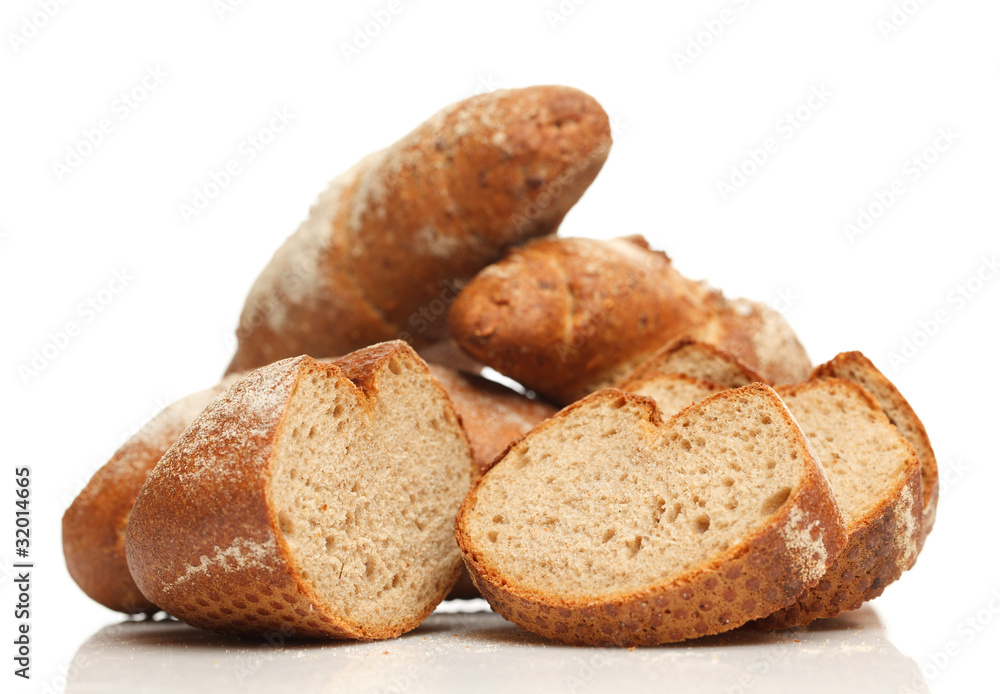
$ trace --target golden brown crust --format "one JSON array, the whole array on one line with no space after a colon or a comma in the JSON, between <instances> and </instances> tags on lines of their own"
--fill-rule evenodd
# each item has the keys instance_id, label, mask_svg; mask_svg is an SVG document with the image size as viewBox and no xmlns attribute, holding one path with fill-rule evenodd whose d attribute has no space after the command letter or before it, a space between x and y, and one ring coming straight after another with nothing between
<instances>
[{"instance_id":1,"label":"golden brown crust","mask_svg":"<svg viewBox=\"0 0 1000 694\"><path fill-rule=\"evenodd\" d=\"M843 521L826 478L799 427L778 396L765 385L755 384L717 394L683 411L684 416L695 416L706 403L718 398L748 396L769 398L783 417L806 464L806 474L773 519L726 553L669 581L627 594L590 599L572 598L530 590L520 586L483 562L465 528L466 517L474 511L477 491L489 476L489 472L474 485L459 510L456 535L473 582L496 611L519 626L557 641L583 645L632 645L668 643L729 630L789 604L820 577L803 562L802 549L789 547L782 531L807 532L813 541L822 538L828 565L845 544ZM681 413L664 423L652 399L608 388L570 406L535 429L535 433L559 425L571 412L597 399L624 400L645 406L650 423L670 428ZM514 445L530 445L533 433Z\"/></svg>"},{"instance_id":2,"label":"golden brown crust","mask_svg":"<svg viewBox=\"0 0 1000 694\"><path fill-rule=\"evenodd\" d=\"M469 282L451 308L448 325L455 343L474 357L558 403L566 405L595 390L614 385L667 342L687 334L730 351L771 382L806 376L811 363L782 316L754 302L725 299L721 293L680 275L665 254L649 250L644 240L631 237L609 241L586 239L541 239L511 250L505 259L483 270Z\"/></svg>"},{"instance_id":3,"label":"golden brown crust","mask_svg":"<svg viewBox=\"0 0 1000 694\"><path fill-rule=\"evenodd\" d=\"M812 378L836 377L854 381L870 392L891 421L915 449L920 465L923 498L922 531L919 543L920 549L934 525L939 489L938 472L936 458L925 427L908 402L889 379L864 355L859 350L839 354L824 364L817 366L813 373Z\"/></svg>"},{"instance_id":4,"label":"golden brown crust","mask_svg":"<svg viewBox=\"0 0 1000 694\"><path fill-rule=\"evenodd\" d=\"M728 388L740 387L755 382L765 383L766 379L733 354L708 343L697 340L685 335L670 341L641 364L624 379L618 387L623 390L634 390L635 385L657 375L671 373L677 373L695 378L704 382ZM681 360L699 360L707 365L693 374L690 369L678 370L673 366Z\"/></svg>"},{"instance_id":5,"label":"golden brown crust","mask_svg":"<svg viewBox=\"0 0 1000 694\"><path fill-rule=\"evenodd\" d=\"M297 354L342 354L377 341L399 337L425 345L445 335L445 311L465 280L500 256L504 246L555 231L565 214L595 178L608 154L611 138L608 117L592 97L569 87L543 86L480 95L447 107L392 146L367 157L331 184L314 206L306 223L282 246L251 290L237 332L239 346L228 371L244 370Z\"/></svg>"},{"instance_id":6,"label":"golden brown crust","mask_svg":"<svg viewBox=\"0 0 1000 694\"><path fill-rule=\"evenodd\" d=\"M865 602L881 595L886 586L896 580L915 563L921 525L922 499L920 473L916 453L906 441L900 441L910 450L910 458L906 466L908 470L902 479L882 490L881 501L864 516L849 525L846 545L817 585L807 591L793 604L757 622L758 627L778 629L806 625L817 619L833 617L845 611L857 609ZM861 396L872 412L881 414L881 409L876 399L857 383L843 379L827 378ZM815 381L776 388L781 397L789 397L815 386Z\"/></svg>"},{"instance_id":7,"label":"golden brown crust","mask_svg":"<svg viewBox=\"0 0 1000 694\"><path fill-rule=\"evenodd\" d=\"M99 469L65 512L62 521L63 548L67 567L72 578L88 596L110 609L127 613L150 613L158 611L158 607L143 596L128 570L125 554L125 530L134 501L149 473L167 450L202 409L224 390L227 383L187 396L164 409L118 449L107 463Z\"/></svg>"},{"instance_id":8,"label":"golden brown crust","mask_svg":"<svg viewBox=\"0 0 1000 694\"><path fill-rule=\"evenodd\" d=\"M372 412L374 405L366 393L377 393L375 373L401 354L423 364L407 345L399 342L376 346L327 365L304 356L285 360L253 371L214 401L178 439L149 477L134 506L128 526L126 543L129 568L144 596L192 625L223 633L254 634L278 633L299 637L375 639L392 637L415 627L426 614L411 622L393 627L352 624L337 615L311 587L293 558L266 496L272 447L278 438L288 402L300 377L322 369L345 378L342 382L357 398L357 407ZM460 571L457 564L438 598L442 598Z\"/></svg>"}]
</instances>

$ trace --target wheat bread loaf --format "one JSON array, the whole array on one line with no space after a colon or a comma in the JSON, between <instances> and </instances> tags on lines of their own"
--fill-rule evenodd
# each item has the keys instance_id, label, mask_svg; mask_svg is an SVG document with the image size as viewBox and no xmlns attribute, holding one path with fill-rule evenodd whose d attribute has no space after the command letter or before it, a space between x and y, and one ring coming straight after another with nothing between
<instances>
[{"instance_id":1,"label":"wheat bread loaf","mask_svg":"<svg viewBox=\"0 0 1000 694\"><path fill-rule=\"evenodd\" d=\"M577 238L541 239L510 250L506 258L480 271L466 286L452 306L448 321L453 340L473 357L557 403L566 405L599 388L614 386L671 340L687 334L731 352L770 382L798 381L807 377L812 364L782 315L758 303L727 299L719 292L682 276L664 253L651 251L641 236L607 241Z\"/></svg>"},{"instance_id":2,"label":"wheat bread loaf","mask_svg":"<svg viewBox=\"0 0 1000 694\"><path fill-rule=\"evenodd\" d=\"M137 498L127 527L126 548L129 568L140 590L150 601L192 625L223 633L262 634L278 631L300 637L376 639L395 636L415 627L433 610L457 578L461 563L453 532L454 515L475 471L469 446L449 398L408 345L397 341L369 347L327 364L300 356L254 370L211 403L163 456Z\"/></svg>"},{"instance_id":3,"label":"wheat bread loaf","mask_svg":"<svg viewBox=\"0 0 1000 694\"><path fill-rule=\"evenodd\" d=\"M779 388L779 392L815 449L827 475L846 524L847 543L818 584L802 595L795 604L781 610L762 621L763 627L778 628L805 625L818 618L833 617L878 596L915 561L921 529L922 503L919 466L914 449L899 433L870 394L855 383L840 379L827 378Z\"/></svg>"},{"instance_id":4,"label":"wheat bread loaf","mask_svg":"<svg viewBox=\"0 0 1000 694\"><path fill-rule=\"evenodd\" d=\"M611 142L608 116L593 98L578 90L558 85L496 91L470 98L443 109L393 145L367 157L333 181L313 205L308 218L276 253L252 287L237 328L238 348L228 371L242 371L298 354L343 354L378 341L402 337L417 345L431 343L446 334L444 313L465 280L499 257L504 246L555 231L566 213L593 181L605 161Z\"/></svg>"},{"instance_id":5,"label":"wheat bread loaf","mask_svg":"<svg viewBox=\"0 0 1000 694\"><path fill-rule=\"evenodd\" d=\"M844 544L843 522L824 474L802 432L779 397L765 385L755 384L719 393L663 421L652 399L612 389L598 391L560 412L513 445L471 489L458 514L457 537L474 583L496 611L525 629L565 643L630 645L665 643L729 630L793 602L806 588L815 584Z\"/></svg>"},{"instance_id":6,"label":"wheat bread loaf","mask_svg":"<svg viewBox=\"0 0 1000 694\"><path fill-rule=\"evenodd\" d=\"M914 447L920 464L923 497L922 528L919 547L923 544L934 523L939 492L938 472L936 458L924 425L905 398L881 371L861 352L853 351L839 354L831 360L817 367L812 374L814 378L833 377L846 379L859 384L872 395L903 437Z\"/></svg>"},{"instance_id":7,"label":"wheat bread loaf","mask_svg":"<svg viewBox=\"0 0 1000 694\"><path fill-rule=\"evenodd\" d=\"M150 472L165 452L203 409L239 377L231 376L216 386L187 396L170 405L145 424L116 451L108 462L95 473L64 513L62 520L62 537L64 556L70 576L88 596L110 609L127 613L155 613L159 608L144 597L135 584L128 570L125 554L125 530L134 501Z\"/></svg>"}]
</instances>

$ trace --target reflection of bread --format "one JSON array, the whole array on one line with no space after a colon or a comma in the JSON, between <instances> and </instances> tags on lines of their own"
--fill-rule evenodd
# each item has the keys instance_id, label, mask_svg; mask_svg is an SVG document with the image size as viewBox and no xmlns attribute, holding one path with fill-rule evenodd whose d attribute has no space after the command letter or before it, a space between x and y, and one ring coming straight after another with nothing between
<instances>
[{"instance_id":1,"label":"reflection of bread","mask_svg":"<svg viewBox=\"0 0 1000 694\"><path fill-rule=\"evenodd\" d=\"M598 103L580 90L558 86L542 86L498 91L464 100L445 108L392 146L365 158L330 184L313 206L308 218L275 254L250 291L237 329L238 349L228 371L245 370L298 354L324 355L343 354L379 341L405 336L416 344L429 344L445 335L444 313L465 280L496 259L506 246L555 231L567 212L595 178L607 156L611 142L609 119Z\"/></svg>"},{"instance_id":2,"label":"reflection of bread","mask_svg":"<svg viewBox=\"0 0 1000 694\"><path fill-rule=\"evenodd\" d=\"M325 365L306 356L285 360L252 372L209 405L163 457L138 495L128 526L126 545L129 569L146 598L192 625L228 633L263 634L291 629L295 635L340 638L390 638L415 627L433 610L457 578L461 561L454 537L454 516L475 472L469 445L448 397L411 348L399 341L369 347Z\"/></svg>"},{"instance_id":3,"label":"reflection of bread","mask_svg":"<svg viewBox=\"0 0 1000 694\"><path fill-rule=\"evenodd\" d=\"M855 383L839 379L824 379L778 389L815 450L829 479L845 521L848 537L846 546L817 585L802 596L795 604L769 617L762 623L769 627L784 627L807 624L815 619L834 616L844 611L858 608L865 601L875 598L913 564L917 554L922 506L919 467L915 451L891 424L871 395Z\"/></svg>"},{"instance_id":4,"label":"reflection of bread","mask_svg":"<svg viewBox=\"0 0 1000 694\"><path fill-rule=\"evenodd\" d=\"M776 393L760 383L719 393L663 422L652 400L616 390L602 390L561 411L511 447L473 487L458 513L457 534L467 567L481 593L501 615L524 628L555 640L577 644L657 644L726 631L791 603L820 579L845 542L843 523L825 476L803 434Z\"/></svg>"},{"instance_id":5,"label":"reflection of bread","mask_svg":"<svg viewBox=\"0 0 1000 694\"><path fill-rule=\"evenodd\" d=\"M154 612L159 609L144 597L135 584L128 570L125 555L125 529L135 499L150 472L164 453L203 409L236 378L229 377L217 386L188 396L167 407L132 436L92 478L66 511L62 520L64 556L70 575L88 596L111 609L128 613Z\"/></svg>"},{"instance_id":6,"label":"reflection of bread","mask_svg":"<svg viewBox=\"0 0 1000 694\"><path fill-rule=\"evenodd\" d=\"M718 346L735 355L770 382L793 382L807 377L810 367L808 357L782 315L756 302L727 299L719 292L682 276L664 253L651 251L641 236L605 241L577 238L545 238L511 250L506 258L486 268L470 280L452 306L448 321L453 340L471 356L557 403L566 405L597 389L614 386L671 340L687 335Z\"/></svg>"}]
</instances>

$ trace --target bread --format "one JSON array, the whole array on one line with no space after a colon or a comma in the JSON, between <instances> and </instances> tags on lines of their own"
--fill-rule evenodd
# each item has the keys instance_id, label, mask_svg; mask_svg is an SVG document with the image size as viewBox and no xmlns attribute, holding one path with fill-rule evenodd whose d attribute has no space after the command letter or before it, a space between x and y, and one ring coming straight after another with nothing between
<instances>
[{"instance_id":1,"label":"bread","mask_svg":"<svg viewBox=\"0 0 1000 694\"><path fill-rule=\"evenodd\" d=\"M527 433L542 421L555 414L556 409L543 401L530 399L507 387L479 376L475 376L434 364L429 364L430 371L442 385L452 400L468 436L479 472L484 472L492 462L511 442Z\"/></svg>"},{"instance_id":2,"label":"bread","mask_svg":"<svg viewBox=\"0 0 1000 694\"><path fill-rule=\"evenodd\" d=\"M251 372L209 405L162 458L139 493L128 524L126 542L128 566L140 590L150 601L192 625L219 632L241 634L291 633L299 637L375 639L392 637L414 628L433 610L457 578L461 563L453 532L454 515L475 471L469 445L448 396L408 345L397 341L369 347L325 365L306 356L285 360Z\"/></svg>"},{"instance_id":3,"label":"bread","mask_svg":"<svg viewBox=\"0 0 1000 694\"><path fill-rule=\"evenodd\" d=\"M844 544L843 522L827 481L801 431L778 396L764 384L754 384L714 395L663 422L653 400L617 390L602 390L561 411L512 446L472 488L459 510L456 535L472 579L494 610L525 629L565 643L630 645L665 643L729 630L793 602L804 589L815 584Z\"/></svg>"},{"instance_id":4,"label":"bread","mask_svg":"<svg viewBox=\"0 0 1000 694\"><path fill-rule=\"evenodd\" d=\"M755 382L766 382L764 378L735 356L710 344L684 336L668 343L636 368L618 387L624 390L632 390L628 385L645 380L653 376L671 374L682 374L706 382L727 388L735 388Z\"/></svg>"},{"instance_id":5,"label":"bread","mask_svg":"<svg viewBox=\"0 0 1000 694\"><path fill-rule=\"evenodd\" d=\"M935 454L924 426L907 401L892 383L860 351L839 353L834 359L819 366L813 372L813 378L833 377L846 379L858 383L872 395L903 437L914 447L920 464L923 497L922 528L918 549L922 546L934 523L939 492L938 472Z\"/></svg>"},{"instance_id":6,"label":"bread","mask_svg":"<svg viewBox=\"0 0 1000 694\"><path fill-rule=\"evenodd\" d=\"M170 405L152 419L118 449L107 463L99 469L65 512L62 519L62 533L64 556L70 575L88 596L110 609L131 614L156 612L159 608L144 597L135 584L128 570L125 555L125 530L134 501L150 472L165 452L203 409L237 378L229 377L216 386L190 395Z\"/></svg>"},{"instance_id":7,"label":"bread","mask_svg":"<svg viewBox=\"0 0 1000 694\"><path fill-rule=\"evenodd\" d=\"M875 598L913 564L917 554L922 506L919 466L914 449L895 429L872 396L855 383L839 379L823 379L777 389L780 393L816 451L829 479L846 524L847 544L818 584L799 598L795 604L772 615L762 622L764 626L778 628L807 624L818 618L830 617L860 607L863 602Z\"/></svg>"},{"instance_id":8,"label":"bread","mask_svg":"<svg viewBox=\"0 0 1000 694\"><path fill-rule=\"evenodd\" d=\"M622 390L652 398L656 403L662 417L668 418L689 406L727 389L717 384L702 380L680 373L651 374L643 378L629 379L621 385Z\"/></svg>"},{"instance_id":9,"label":"bread","mask_svg":"<svg viewBox=\"0 0 1000 694\"><path fill-rule=\"evenodd\" d=\"M500 257L503 247L555 231L566 213L595 178L607 156L611 141L608 117L593 98L570 87L542 86L478 95L445 108L390 147L365 158L330 184L313 206L308 218L277 252L250 290L237 331L238 349L227 371L243 371L297 354L339 355L381 340L403 338L416 345L429 344L445 335L445 311L466 279Z\"/></svg>"},{"instance_id":10,"label":"bread","mask_svg":"<svg viewBox=\"0 0 1000 694\"><path fill-rule=\"evenodd\" d=\"M807 355L781 315L761 305L741 300L728 300L717 291L681 276L665 254L651 251L641 236L609 241L570 238L538 240L511 251L505 259L483 270L470 281L451 308L448 321L454 341L473 357L557 403L566 404L600 388L615 385L670 340L689 334L729 351L771 382L797 381L806 377L811 367Z\"/></svg>"}]
</instances>

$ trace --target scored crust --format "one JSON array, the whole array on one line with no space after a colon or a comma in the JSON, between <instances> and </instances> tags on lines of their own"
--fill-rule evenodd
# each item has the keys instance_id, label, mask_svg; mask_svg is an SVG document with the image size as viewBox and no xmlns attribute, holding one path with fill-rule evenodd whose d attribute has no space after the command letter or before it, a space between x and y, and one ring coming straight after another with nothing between
<instances>
[{"instance_id":1,"label":"scored crust","mask_svg":"<svg viewBox=\"0 0 1000 694\"><path fill-rule=\"evenodd\" d=\"M765 385L755 384L717 394L688 408L664 423L652 399L613 389L600 391L570 406L542 424L523 439L511 445L494 467L473 486L459 510L456 532L465 563L478 589L496 611L519 626L557 641L575 644L639 645L671 642L729 630L793 602L805 589L815 584L845 543L843 521L827 481L807 441L780 398ZM641 420L666 430L679 425L681 418L697 418L721 398L765 398L792 437L790 444L802 458L803 475L784 502L764 524L722 554L671 579L628 592L598 597L575 597L525 588L483 559L467 527L473 514L484 512L477 509L477 494L510 455L530 444L534 436L550 428L559 427L578 410L601 401L639 409Z\"/></svg>"},{"instance_id":2,"label":"scored crust","mask_svg":"<svg viewBox=\"0 0 1000 694\"><path fill-rule=\"evenodd\" d=\"M449 426L462 436L468 458L467 475L473 475L472 457L446 393L428 373L426 366L405 343L396 341L361 350L327 366L308 357L288 359L253 371L213 402L175 443L154 470L135 503L127 532L127 562L139 588L149 599L190 624L222 633L253 634L279 633L301 637L372 639L393 637L417 626L434 608L457 577L461 564L456 550L453 569L437 582L437 593L412 620L392 625L355 624L332 609L314 588L293 555L269 496L270 468L291 397L300 379L321 370L339 378L338 392L355 401L352 406L372 416L379 393L379 372L392 368L394 358L408 359L421 370L441 398L448 402ZM215 509L207 519L205 509Z\"/></svg>"},{"instance_id":3,"label":"scored crust","mask_svg":"<svg viewBox=\"0 0 1000 694\"><path fill-rule=\"evenodd\" d=\"M871 418L871 436L895 436L898 440L893 448L903 452L905 474L881 490L879 500L861 518L847 521L847 544L817 585L807 591L793 604L759 621L758 625L772 630L806 625L817 619L833 617L845 611L857 609L865 602L881 595L887 585L898 579L915 562L921 529L921 491L920 472L915 451L909 443L897 435L876 401L865 389L851 381L829 378L824 381L813 381L777 388L782 397L792 397L806 390L826 387L846 389L867 406L867 413ZM889 456L890 444L881 442L879 452ZM834 439L849 432L829 432L825 435Z\"/></svg>"}]
</instances>

